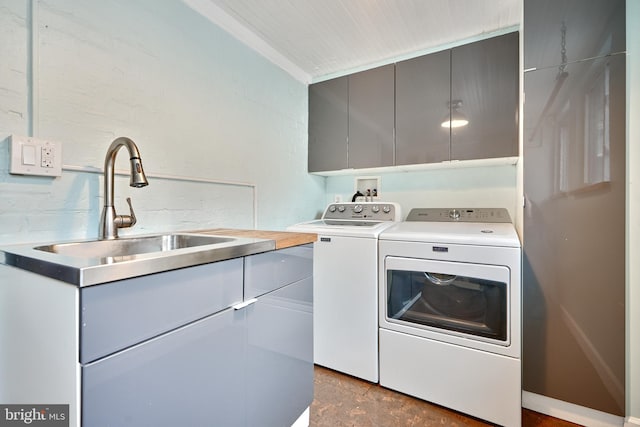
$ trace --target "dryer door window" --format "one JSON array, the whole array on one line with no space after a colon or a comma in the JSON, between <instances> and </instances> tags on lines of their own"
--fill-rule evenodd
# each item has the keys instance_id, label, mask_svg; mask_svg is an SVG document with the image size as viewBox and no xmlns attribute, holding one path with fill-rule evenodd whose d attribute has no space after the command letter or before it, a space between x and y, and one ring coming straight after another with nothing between
<instances>
[{"instance_id":1,"label":"dryer door window","mask_svg":"<svg viewBox=\"0 0 640 427\"><path fill-rule=\"evenodd\" d=\"M509 340L508 308L508 269L501 267L437 261L395 258L391 257L386 260L386 317L389 322L447 333L461 334L478 339L507 344Z\"/></svg>"}]
</instances>

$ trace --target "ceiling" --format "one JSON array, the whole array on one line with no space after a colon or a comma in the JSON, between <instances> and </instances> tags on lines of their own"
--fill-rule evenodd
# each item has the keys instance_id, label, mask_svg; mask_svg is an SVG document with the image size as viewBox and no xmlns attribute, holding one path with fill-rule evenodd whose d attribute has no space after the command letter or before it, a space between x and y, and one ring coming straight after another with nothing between
<instances>
[{"instance_id":1,"label":"ceiling","mask_svg":"<svg viewBox=\"0 0 640 427\"><path fill-rule=\"evenodd\" d=\"M519 25L522 12L522 0L182 0L189 6L255 50L299 80L309 83L442 49L470 39L478 38Z\"/></svg>"}]
</instances>

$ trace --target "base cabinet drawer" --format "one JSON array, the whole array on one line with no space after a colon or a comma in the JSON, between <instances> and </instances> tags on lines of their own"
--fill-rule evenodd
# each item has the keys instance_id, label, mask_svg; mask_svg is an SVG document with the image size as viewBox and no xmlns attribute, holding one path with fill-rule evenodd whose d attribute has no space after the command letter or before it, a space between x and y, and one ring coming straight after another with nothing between
<instances>
[{"instance_id":1,"label":"base cabinet drawer","mask_svg":"<svg viewBox=\"0 0 640 427\"><path fill-rule=\"evenodd\" d=\"M249 256L245 258L245 299L254 298L313 275L313 245L303 245L255 255Z\"/></svg>"},{"instance_id":2,"label":"base cabinet drawer","mask_svg":"<svg viewBox=\"0 0 640 427\"><path fill-rule=\"evenodd\" d=\"M222 310L243 300L243 260L239 258L219 262L87 287L81 289L81 297L80 359L81 363L88 363L179 327Z\"/></svg>"},{"instance_id":3,"label":"base cabinet drawer","mask_svg":"<svg viewBox=\"0 0 640 427\"><path fill-rule=\"evenodd\" d=\"M222 312L106 358L82 367L82 426L231 426L245 426L244 395L245 312L228 309Z\"/></svg>"}]
</instances>

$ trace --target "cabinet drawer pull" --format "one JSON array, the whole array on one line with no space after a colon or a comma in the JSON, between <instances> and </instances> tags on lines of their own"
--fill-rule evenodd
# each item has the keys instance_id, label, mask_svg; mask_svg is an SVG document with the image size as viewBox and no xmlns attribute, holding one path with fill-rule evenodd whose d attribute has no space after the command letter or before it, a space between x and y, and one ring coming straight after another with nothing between
<instances>
[{"instance_id":1,"label":"cabinet drawer pull","mask_svg":"<svg viewBox=\"0 0 640 427\"><path fill-rule=\"evenodd\" d=\"M239 310L248 306L258 301L257 297L252 299L248 300L237 304L233 306L234 310Z\"/></svg>"}]
</instances>

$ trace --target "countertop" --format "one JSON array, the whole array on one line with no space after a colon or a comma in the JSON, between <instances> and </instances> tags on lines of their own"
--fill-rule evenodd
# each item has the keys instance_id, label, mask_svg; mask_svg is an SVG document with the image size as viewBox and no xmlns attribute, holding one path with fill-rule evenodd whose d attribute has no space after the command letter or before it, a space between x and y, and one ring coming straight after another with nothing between
<instances>
[{"instance_id":1,"label":"countertop","mask_svg":"<svg viewBox=\"0 0 640 427\"><path fill-rule=\"evenodd\" d=\"M184 232L191 233L230 236L252 238L267 239L275 241L275 249L282 249L294 246L302 245L315 242L317 239L317 234L311 233L290 232L282 231L254 230L218 228L214 229L209 229L186 231Z\"/></svg>"}]
</instances>

